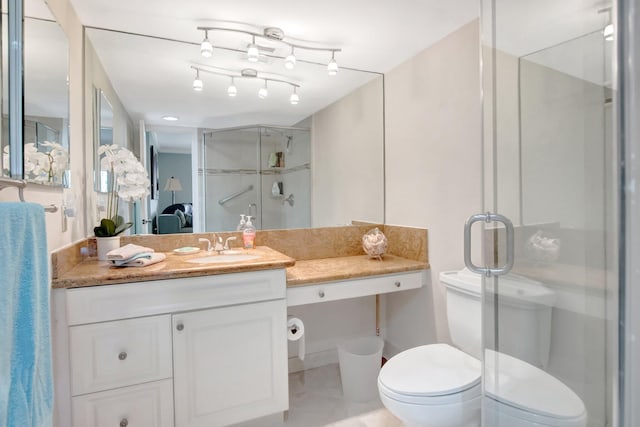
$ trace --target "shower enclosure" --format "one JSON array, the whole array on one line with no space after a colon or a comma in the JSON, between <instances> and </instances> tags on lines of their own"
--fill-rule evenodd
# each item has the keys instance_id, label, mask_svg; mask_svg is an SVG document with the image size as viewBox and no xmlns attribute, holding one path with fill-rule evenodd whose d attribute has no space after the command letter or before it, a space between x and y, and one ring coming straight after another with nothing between
<instances>
[{"instance_id":1,"label":"shower enclosure","mask_svg":"<svg viewBox=\"0 0 640 427\"><path fill-rule=\"evenodd\" d=\"M265 126L252 126L206 131L203 136L203 161L202 176L205 231L228 231L235 230L242 214L251 215L254 226L258 229L274 229L310 227L310 133L309 128Z\"/></svg>"},{"instance_id":2,"label":"shower enclosure","mask_svg":"<svg viewBox=\"0 0 640 427\"><path fill-rule=\"evenodd\" d=\"M591 427L614 425L616 372L618 356L617 336L618 252L618 152L613 127L613 101L617 95L612 87L614 41L608 26L613 22L611 5L584 0L528 2L517 0L482 0L484 154L483 159L484 182L478 189L483 195L482 231L483 260L471 259L471 248L467 248L469 265L484 275L483 320L483 426L508 427L519 425L583 425ZM560 387L537 390L543 380L506 356L503 333L519 326L504 322L505 301L511 298L507 288L503 288L505 274L524 276L539 282L554 294L553 302L541 302L532 295L530 304L550 304L552 315L548 359L544 365L536 367L577 395L577 401Z\"/></svg>"}]
</instances>

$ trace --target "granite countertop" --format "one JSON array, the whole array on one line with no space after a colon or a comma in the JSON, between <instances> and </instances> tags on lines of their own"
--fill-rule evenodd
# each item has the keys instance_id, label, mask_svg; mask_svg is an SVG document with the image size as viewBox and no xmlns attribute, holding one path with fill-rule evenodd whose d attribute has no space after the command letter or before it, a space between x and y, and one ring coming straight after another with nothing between
<instances>
[{"instance_id":1,"label":"granite countertop","mask_svg":"<svg viewBox=\"0 0 640 427\"><path fill-rule=\"evenodd\" d=\"M371 259L366 255L362 255L333 258L328 258L296 261L295 265L286 268L287 287L299 286L334 281L359 278L370 276L389 274L429 269L428 263L413 260L393 255L385 254L382 260Z\"/></svg>"},{"instance_id":2,"label":"granite countertop","mask_svg":"<svg viewBox=\"0 0 640 427\"><path fill-rule=\"evenodd\" d=\"M381 261L372 259L365 255L339 257L298 261L265 246L260 246L253 250L241 251L245 253L259 255L260 259L225 263L194 264L187 260L209 255L205 250L193 255L176 255L172 253L166 253L167 257L165 261L145 267L113 268L105 261L97 261L94 257L81 262L66 273L52 281L52 288L72 288L189 277L255 271L269 269L286 268L287 287L307 285L318 283L421 270L429 268L428 263L408 259L393 255L385 255Z\"/></svg>"},{"instance_id":3,"label":"granite countertop","mask_svg":"<svg viewBox=\"0 0 640 427\"><path fill-rule=\"evenodd\" d=\"M186 262L190 259L212 255L203 250L196 254L190 255L177 255L171 252L165 253L167 257L164 261L145 267L135 267L119 268L111 267L107 261L99 261L95 258L89 258L79 263L67 272L52 280L52 288L71 288L124 283L202 276L283 268L293 266L296 260L265 246L259 246L254 249L241 251L244 253L261 256L257 259L224 263L217 263L199 264Z\"/></svg>"}]
</instances>

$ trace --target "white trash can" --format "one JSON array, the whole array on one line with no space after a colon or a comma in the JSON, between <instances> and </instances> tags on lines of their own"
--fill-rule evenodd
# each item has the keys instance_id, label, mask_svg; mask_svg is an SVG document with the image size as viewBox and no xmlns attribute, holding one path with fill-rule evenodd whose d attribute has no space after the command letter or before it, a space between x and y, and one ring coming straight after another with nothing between
<instances>
[{"instance_id":1,"label":"white trash can","mask_svg":"<svg viewBox=\"0 0 640 427\"><path fill-rule=\"evenodd\" d=\"M337 345L338 349L339 363L342 386L344 397L348 400L358 402L366 402L375 399L378 395L377 379L381 366L382 353L384 345L384 341L380 338L376 336L351 339Z\"/></svg>"}]
</instances>

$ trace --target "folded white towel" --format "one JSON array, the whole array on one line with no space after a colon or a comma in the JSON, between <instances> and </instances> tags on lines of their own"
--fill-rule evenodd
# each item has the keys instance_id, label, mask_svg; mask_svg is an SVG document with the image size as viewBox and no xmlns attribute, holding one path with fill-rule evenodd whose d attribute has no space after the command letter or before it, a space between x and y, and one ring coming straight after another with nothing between
<instances>
[{"instance_id":1,"label":"folded white towel","mask_svg":"<svg viewBox=\"0 0 640 427\"><path fill-rule=\"evenodd\" d=\"M126 245L108 252L107 255L107 260L125 260L131 258L136 255L142 253L151 253L155 251L153 249L133 244L128 244Z\"/></svg>"},{"instance_id":2,"label":"folded white towel","mask_svg":"<svg viewBox=\"0 0 640 427\"><path fill-rule=\"evenodd\" d=\"M112 264L117 267L142 267L158 263L166 259L166 255L163 253L151 253L144 256L133 259L131 261L125 262L112 261Z\"/></svg>"}]
</instances>

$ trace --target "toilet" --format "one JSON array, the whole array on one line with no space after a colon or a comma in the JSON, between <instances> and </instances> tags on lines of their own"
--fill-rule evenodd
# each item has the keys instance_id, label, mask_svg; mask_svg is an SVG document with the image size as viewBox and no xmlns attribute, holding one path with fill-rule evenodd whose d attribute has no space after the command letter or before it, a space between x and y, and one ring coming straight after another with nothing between
<instances>
[{"instance_id":1,"label":"toilet","mask_svg":"<svg viewBox=\"0 0 640 427\"><path fill-rule=\"evenodd\" d=\"M484 411L481 415L482 397L481 372L481 277L465 269L460 271L440 273L440 278L447 291L447 316L452 342L456 347L444 343L419 346L400 353L389 360L381 369L378 378L379 395L384 406L408 427L476 427L481 425L481 416L486 427L530 427L535 426L586 427L587 414L583 402L570 388L543 370L548 362L552 308L555 298L554 293L538 282L513 275L501 277L499 287L499 306L502 322L511 326L500 335L500 353L485 348L484 358L486 367ZM487 292L493 292L491 281L487 281Z\"/></svg>"}]
</instances>

